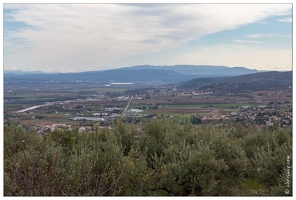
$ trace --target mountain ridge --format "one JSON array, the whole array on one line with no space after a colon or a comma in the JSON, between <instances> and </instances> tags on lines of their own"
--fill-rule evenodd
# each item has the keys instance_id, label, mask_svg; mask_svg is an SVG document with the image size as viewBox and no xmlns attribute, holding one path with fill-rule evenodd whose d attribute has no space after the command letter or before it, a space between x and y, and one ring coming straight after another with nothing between
<instances>
[{"instance_id":1,"label":"mountain ridge","mask_svg":"<svg viewBox=\"0 0 296 200\"><path fill-rule=\"evenodd\" d=\"M268 72L260 72L252 74L243 75L231 77L217 77L199 78L195 78L189 81L184 82L179 85L180 88L194 89L209 90L214 90L217 92L224 92L244 90L261 90L273 88L277 87L290 86L292 85L292 71L281 72L275 71Z\"/></svg>"},{"instance_id":2,"label":"mountain ridge","mask_svg":"<svg viewBox=\"0 0 296 200\"><path fill-rule=\"evenodd\" d=\"M142 65L134 66L107 70L95 71L76 72L60 73L29 73L24 72L15 74L10 71L7 74L4 70L4 79L7 80L11 78L23 80L29 80L27 79L42 81L42 80L53 81L72 81L99 82L105 82L116 81L120 82L124 81L133 82L150 82L169 83L173 83L182 82L190 80L194 78L203 77L213 77L217 76L221 77L234 76L253 73L258 72L258 70L253 70L242 67L235 67L233 68L225 66L201 65L184 65L162 66Z\"/></svg>"},{"instance_id":3,"label":"mountain ridge","mask_svg":"<svg viewBox=\"0 0 296 200\"><path fill-rule=\"evenodd\" d=\"M138 66L127 67L123 69L127 69L131 70L148 69L157 69L155 70L166 69L173 70L182 74L187 75L238 75L259 72L259 70L244 68L246 67L231 67L219 65L168 65L159 66L147 65L140 65Z\"/></svg>"}]
</instances>

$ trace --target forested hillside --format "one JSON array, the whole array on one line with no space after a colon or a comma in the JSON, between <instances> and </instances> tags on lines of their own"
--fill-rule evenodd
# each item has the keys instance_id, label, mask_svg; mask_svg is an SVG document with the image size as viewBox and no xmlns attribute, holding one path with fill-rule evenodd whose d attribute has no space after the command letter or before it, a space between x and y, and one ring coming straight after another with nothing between
<instances>
[{"instance_id":1,"label":"forested hillside","mask_svg":"<svg viewBox=\"0 0 296 200\"><path fill-rule=\"evenodd\" d=\"M231 77L210 77L196 78L186 82L180 84L179 87L189 89L189 88L194 89L198 88L201 90L209 90L217 92L222 94L230 92L253 91L264 90L273 88L277 88L284 87L292 85L292 71L282 72L272 71L270 72L262 72Z\"/></svg>"},{"instance_id":2,"label":"forested hillside","mask_svg":"<svg viewBox=\"0 0 296 200\"><path fill-rule=\"evenodd\" d=\"M187 196L193 195L200 196L257 196L292 195L292 186L287 184L287 180L292 181L292 175L288 167L293 165L288 158L292 158L292 128L266 127L260 128L250 125L230 124L219 127L207 125L196 128L191 124L181 125L173 120L156 120L145 124L143 131L137 129L131 125L118 120L116 129L98 129L91 133L79 133L77 129L71 130L60 129L42 136L15 126L4 126L4 196L132 196L178 196L182 195ZM287 174L291 175L288 180Z\"/></svg>"}]
</instances>

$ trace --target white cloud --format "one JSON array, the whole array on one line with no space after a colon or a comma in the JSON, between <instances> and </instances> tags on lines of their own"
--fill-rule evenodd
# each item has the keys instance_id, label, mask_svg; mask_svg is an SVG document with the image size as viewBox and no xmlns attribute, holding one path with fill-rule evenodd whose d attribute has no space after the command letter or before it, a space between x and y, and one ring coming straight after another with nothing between
<instances>
[{"instance_id":1,"label":"white cloud","mask_svg":"<svg viewBox=\"0 0 296 200\"><path fill-rule=\"evenodd\" d=\"M281 18L283 19L278 19L279 22L292 22L292 18Z\"/></svg>"},{"instance_id":2,"label":"white cloud","mask_svg":"<svg viewBox=\"0 0 296 200\"><path fill-rule=\"evenodd\" d=\"M291 5L283 4L144 4L140 5L120 4L4 4L4 9L17 9L13 12L9 12L4 16L5 20L22 22L30 26L14 32L4 31L5 40L10 41L5 43L4 66L23 67L41 66L39 69L46 70L75 71L80 68L91 69L96 68L100 69L124 66L124 62L119 66L116 61L129 57L152 52L159 52L168 48L177 48L193 40L205 35L225 30L231 30L243 25L256 22L271 16L278 16L291 14ZM27 43L12 42L18 37Z\"/></svg>"},{"instance_id":3,"label":"white cloud","mask_svg":"<svg viewBox=\"0 0 296 200\"><path fill-rule=\"evenodd\" d=\"M251 34L244 37L251 38L266 38L281 37L291 37L290 35L286 35L278 34L270 33L272 34Z\"/></svg>"},{"instance_id":4,"label":"white cloud","mask_svg":"<svg viewBox=\"0 0 296 200\"><path fill-rule=\"evenodd\" d=\"M176 56L172 59L170 64L177 63L182 63L183 60L186 60L188 64L192 64L197 63L207 65L222 65L234 67L237 66L241 66L246 67L251 69L270 70L292 70L292 49L273 50L271 49L267 50L261 49L257 49L241 44L243 45L218 45L210 47L203 48L199 48Z\"/></svg>"},{"instance_id":5,"label":"white cloud","mask_svg":"<svg viewBox=\"0 0 296 200\"><path fill-rule=\"evenodd\" d=\"M234 40L235 42L244 43L250 43L257 44L261 44L262 42L257 41L253 40Z\"/></svg>"}]
</instances>

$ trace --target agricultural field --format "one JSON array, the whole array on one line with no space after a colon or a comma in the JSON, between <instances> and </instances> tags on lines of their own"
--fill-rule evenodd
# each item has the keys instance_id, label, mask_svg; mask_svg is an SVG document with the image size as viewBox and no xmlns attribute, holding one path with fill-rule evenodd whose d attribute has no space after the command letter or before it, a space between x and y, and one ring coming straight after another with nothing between
<instances>
[{"instance_id":1,"label":"agricultural field","mask_svg":"<svg viewBox=\"0 0 296 200\"><path fill-rule=\"evenodd\" d=\"M123 116L124 109L138 109L143 111L136 114L130 114L126 115L130 122L137 123L152 118L173 118L181 122L191 121L195 118L200 123L202 118L204 123L219 123L228 120L243 120L255 114L258 111L245 111L244 108L249 107L255 108L262 106L268 106L266 113L271 112L272 105L277 112L285 113L290 112L291 108L292 96L291 88L279 90L270 90L258 91L240 95L218 95L213 93L194 95L194 92L183 90L176 90L169 86L162 86L160 89L156 88L141 89L140 86L121 86L104 87L103 85L87 84L69 84L67 85L50 84L46 85L38 85L17 87L13 85L6 86L4 93L4 123L9 123L21 124L27 127L45 125L56 123L68 124L72 125L93 124L93 122L75 121L70 119L78 116L88 117L92 117L93 114L104 113L103 116L106 120L100 124L108 126L114 124L115 119ZM35 109L19 113L15 112L17 111L37 105L46 105ZM135 94L128 108L126 107L132 95L132 87L136 87L137 94ZM241 113L249 116L239 119L234 115ZM105 108L116 108L117 110L106 113ZM109 117L112 115L116 117Z\"/></svg>"},{"instance_id":2,"label":"agricultural field","mask_svg":"<svg viewBox=\"0 0 296 200\"><path fill-rule=\"evenodd\" d=\"M203 122L210 122L219 123L219 122L231 119L237 121L242 121L247 120L248 122L253 121L260 124L266 120L273 120L266 117L272 113L277 113L275 117L280 116L287 118L284 120L291 122L292 94L291 88L284 88L277 90L271 90L259 91L237 95L230 94L220 95L214 94L192 95L194 93L186 91L162 92L161 96L159 92L154 94L149 93L149 98L134 100L131 104L130 108L140 109L144 110L143 114L148 115L153 115L159 118L173 118L182 121L191 120L194 118L204 119ZM257 118L256 116L258 112L265 114L265 119ZM289 115L280 113L290 113Z\"/></svg>"},{"instance_id":3,"label":"agricultural field","mask_svg":"<svg viewBox=\"0 0 296 200\"><path fill-rule=\"evenodd\" d=\"M6 83L4 93L4 123L13 124L20 124L26 127L32 127L36 126L54 124L54 123L76 125L85 124L88 122L75 121L71 120L70 117L81 116L92 116L93 113L104 111L104 108L109 107L117 107L122 108L126 105L127 101L117 101L114 97L122 95L122 92L127 90L127 88L122 86L106 87L101 85L67 84L46 84L40 85L20 86L12 84L8 85ZM32 107L38 105L47 105L38 108L19 113L16 112L23 109Z\"/></svg>"}]
</instances>

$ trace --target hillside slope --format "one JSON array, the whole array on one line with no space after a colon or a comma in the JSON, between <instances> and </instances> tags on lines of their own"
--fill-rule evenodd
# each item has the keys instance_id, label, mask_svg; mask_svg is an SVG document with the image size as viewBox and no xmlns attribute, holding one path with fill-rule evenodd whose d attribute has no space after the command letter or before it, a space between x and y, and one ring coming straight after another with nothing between
<instances>
[{"instance_id":1,"label":"hillside slope","mask_svg":"<svg viewBox=\"0 0 296 200\"><path fill-rule=\"evenodd\" d=\"M273 71L269 72L261 72L257 73L238 76L232 77L226 77L204 78L196 78L189 81L183 83L179 85L180 88L184 88L191 89L198 88L204 90L210 90L218 92L222 92L239 91L249 90L253 91L280 87L292 85L292 71L282 72Z\"/></svg>"}]
</instances>

